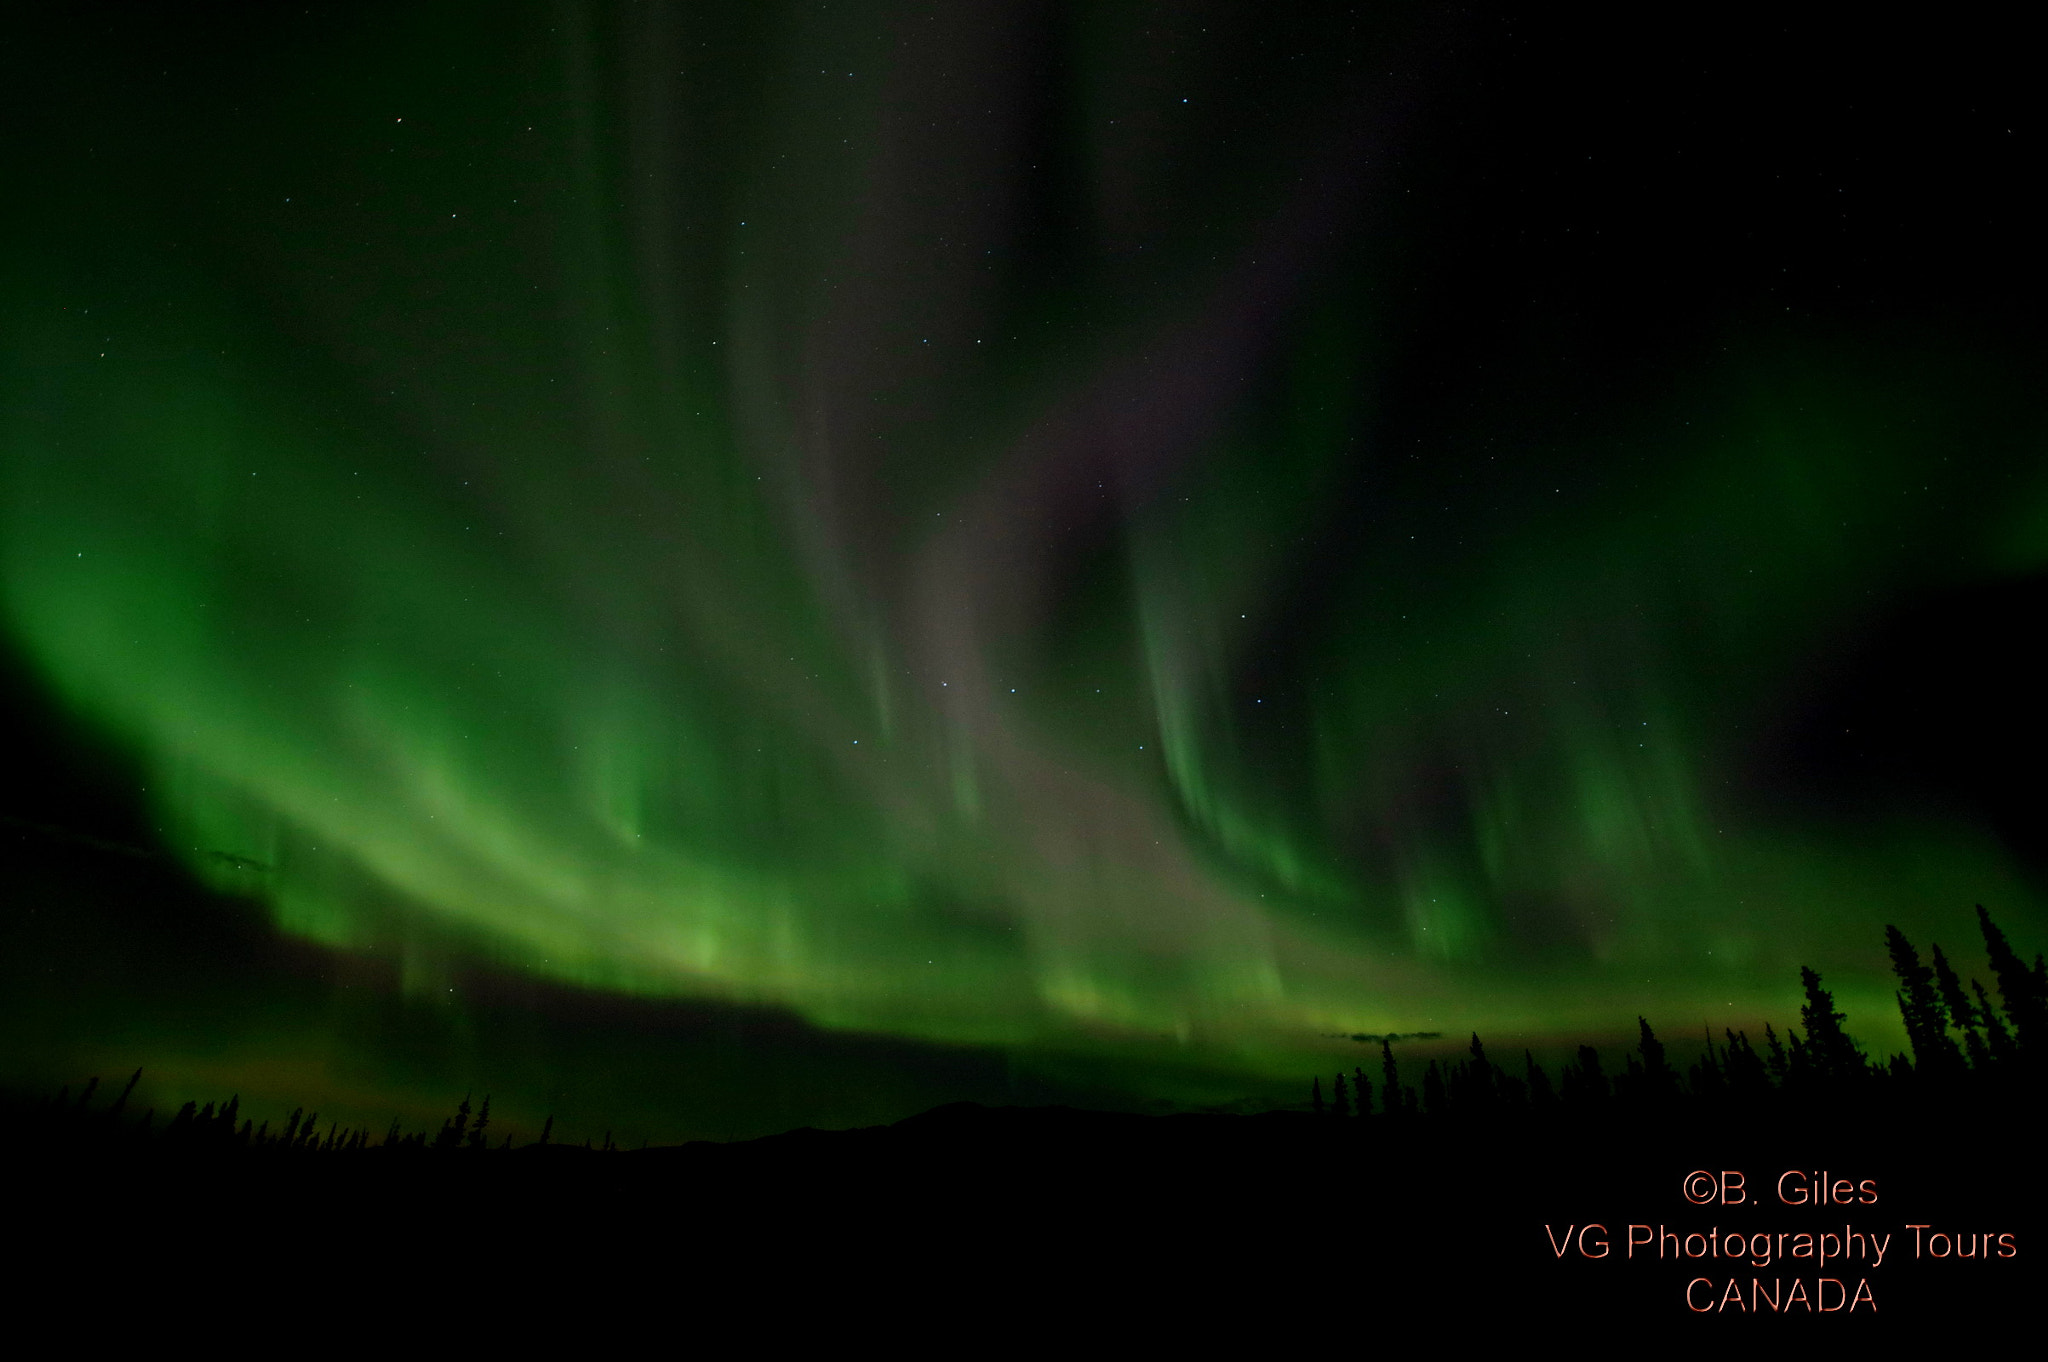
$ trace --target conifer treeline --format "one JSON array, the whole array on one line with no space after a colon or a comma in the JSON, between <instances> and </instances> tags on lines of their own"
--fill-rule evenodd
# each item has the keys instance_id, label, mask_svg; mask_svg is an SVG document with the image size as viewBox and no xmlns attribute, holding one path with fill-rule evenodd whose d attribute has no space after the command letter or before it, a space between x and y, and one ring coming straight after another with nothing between
<instances>
[{"instance_id":1,"label":"conifer treeline","mask_svg":"<svg viewBox=\"0 0 2048 1362\"><path fill-rule=\"evenodd\" d=\"M1362 1064L1336 1076L1326 1099L1319 1075L1311 1084L1310 1106L1319 1116L1405 1120L1420 1117L1642 1111L1690 1106L1737 1108L1896 1093L1931 1098L2033 1092L2048 1070L2048 964L2040 953L2029 968L1980 904L1976 911L2001 1007L1975 977L1966 987L1937 943L1926 965L1897 926L1886 926L1887 948L1900 985L1896 995L1913 1055L1898 1054L1882 1065L1863 1054L1817 972L1802 966L1804 1034L1788 1026L1783 1037L1767 1022L1760 1051L1744 1032L1725 1028L1718 1043L1709 1030L1703 1055L1681 1076L1646 1019L1639 1016L1639 1042L1619 1072L1608 1072L1596 1047L1581 1044L1555 1083L1526 1049L1519 1070L1493 1061L1475 1032L1466 1058L1448 1066L1432 1059L1414 1086L1404 1080L1390 1040L1382 1039L1377 1081ZM143 1072L139 1068L112 1102L96 1108L97 1076L74 1098L68 1086L4 1132L68 1146L128 1146L185 1150L240 1150L303 1154L350 1154L377 1150L490 1151L490 1097L474 1110L466 1095L436 1133L404 1131L397 1120L377 1139L368 1128L320 1127L319 1113L295 1109L279 1130L240 1116L239 1094L222 1104L188 1102L159 1127L154 1108L133 1119L126 1110ZM551 1117L528 1149L553 1145ZM515 1147L509 1132L494 1146L499 1152ZM598 1149L618 1149L608 1131Z\"/></svg>"},{"instance_id":2,"label":"conifer treeline","mask_svg":"<svg viewBox=\"0 0 2048 1362\"><path fill-rule=\"evenodd\" d=\"M436 1133L405 1131L396 1119L378 1139L368 1127L342 1128L332 1119L322 1134L318 1113L296 1108L279 1129L241 1117L238 1093L223 1104L187 1102L160 1127L153 1107L136 1119L125 1116L128 1101L143 1073L138 1068L114 1102L96 1109L93 1104L100 1080L92 1077L74 1099L68 1086L29 1113L29 1135L70 1145L125 1145L191 1151L248 1150L298 1154L354 1153L366 1150L464 1150L482 1152L489 1149L490 1097L474 1110L466 1095ZM525 1147L551 1146L554 1120L549 1115L538 1138ZM501 1151L515 1147L509 1131L494 1147ZM602 1149L616 1150L608 1131Z\"/></svg>"},{"instance_id":3,"label":"conifer treeline","mask_svg":"<svg viewBox=\"0 0 2048 1362\"><path fill-rule=\"evenodd\" d=\"M1886 926L1886 942L1900 987L1896 995L1912 1052L1879 1064L1845 1031L1846 1020L1815 970L1802 966L1804 1035L1788 1026L1782 1039L1767 1022L1760 1052L1744 1031L1725 1028L1719 1043L1708 1029L1704 1055L1681 1077L1647 1020L1639 1016L1639 1040L1621 1072L1608 1074L1595 1047L1581 1044L1555 1085L1526 1049L1519 1074L1490 1060L1476 1032L1467 1058L1449 1066L1432 1059L1416 1087L1403 1082L1390 1040L1382 1039L1378 1089L1361 1065L1336 1075L1327 1101L1318 1075L1311 1085L1310 1107L1318 1116L1400 1118L1429 1115L1568 1110L1591 1113L1617 1106L1654 1110L1682 1103L1745 1108L1775 1100L1839 1099L1893 1092L1944 1098L2031 1090L2048 1070L2048 964L2040 953L2028 968L1981 904L1975 910L2002 1008L1993 1004L1981 981L1973 978L1967 991L1937 943L1927 965L1897 926Z\"/></svg>"}]
</instances>

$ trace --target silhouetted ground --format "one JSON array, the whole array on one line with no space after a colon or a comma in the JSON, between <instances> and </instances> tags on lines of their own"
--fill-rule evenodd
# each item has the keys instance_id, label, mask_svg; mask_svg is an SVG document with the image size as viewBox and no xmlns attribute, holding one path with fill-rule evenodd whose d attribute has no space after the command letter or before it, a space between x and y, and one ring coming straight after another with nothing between
<instances>
[{"instance_id":1,"label":"silhouetted ground","mask_svg":"<svg viewBox=\"0 0 2048 1362\"><path fill-rule=\"evenodd\" d=\"M303 1157L272 1150L14 1145L15 1222L39 1252L17 1283L28 1299L100 1299L173 1312L306 1310L360 1319L403 1310L458 1311L480 1327L585 1320L593 1345L633 1322L667 1317L680 1339L739 1325L764 1341L819 1327L854 1345L902 1350L973 1347L1040 1330L1094 1341L1247 1336L1390 1351L1414 1329L1435 1349L1559 1339L1685 1349L1693 1342L1772 1347L1805 1339L1867 1347L1931 1331L1985 1343L1988 1329L2030 1322L2040 1290L2041 1204L2028 1112L1979 1106L1920 1120L1847 1105L1730 1120L1702 1115L1359 1121L1305 1115L1140 1117L1059 1109L940 1108L889 1127L612 1153L559 1145L500 1151L398 1149ZM1814 1258L1682 1257L1686 1233L1772 1235L1890 1234L1887 1256ZM1852 1182L1852 1205L1782 1205L1775 1190L1786 1170ZM1682 1192L1691 1171L1745 1173L1744 1204L1693 1206ZM2012 1235L2017 1256L1931 1259L1932 1234ZM1795 1302L1777 1311L1721 1310L1730 1278ZM1673 1232L1661 1262L1648 1242L1629 1255L1629 1225ZM1911 1224L1929 1225L1915 1259Z\"/></svg>"}]
</instances>

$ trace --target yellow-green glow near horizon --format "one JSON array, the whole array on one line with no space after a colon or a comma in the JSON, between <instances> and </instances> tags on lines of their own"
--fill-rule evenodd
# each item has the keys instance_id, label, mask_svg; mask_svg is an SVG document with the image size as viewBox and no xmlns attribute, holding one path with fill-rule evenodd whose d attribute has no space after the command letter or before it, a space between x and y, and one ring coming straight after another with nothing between
<instances>
[{"instance_id":1,"label":"yellow-green glow near horizon","mask_svg":"<svg viewBox=\"0 0 2048 1362\"><path fill-rule=\"evenodd\" d=\"M1434 1029L1561 1037L1653 1013L1674 1030L1789 1011L1799 962L1820 963L1861 1034L1896 1034L1881 924L1967 945L1967 904L1994 901L2016 922L2040 911L2028 873L1968 819L1904 805L1854 827L1755 790L1754 754L1796 687L1904 593L2013 578L2048 563L2048 495L2010 421L1957 425L1987 391L1894 346L1844 350L1757 324L1584 421L1505 382L1392 429L1378 228L1240 157L1199 188L1167 182L1209 126L1173 107L1134 150L1106 122L1136 95L1105 57L1076 66L1073 195L1094 225L1063 257L1033 238L1024 90L1000 37L950 30L948 76L816 15L795 18L715 100L671 75L685 31L511 25L448 72L444 32L311 58L304 91L258 80L239 124L197 100L171 122L222 138L156 171L153 134L130 130L119 173L52 174L49 221L14 225L0 291L0 604L11 641L72 711L142 759L162 838L205 876L260 896L288 932L400 960L421 991L466 954L593 989L781 1005L822 1026L1049 1053L1159 1053L1261 1077L1304 1069L1336 1033ZM1313 139L1271 151L1318 173Z\"/></svg>"}]
</instances>

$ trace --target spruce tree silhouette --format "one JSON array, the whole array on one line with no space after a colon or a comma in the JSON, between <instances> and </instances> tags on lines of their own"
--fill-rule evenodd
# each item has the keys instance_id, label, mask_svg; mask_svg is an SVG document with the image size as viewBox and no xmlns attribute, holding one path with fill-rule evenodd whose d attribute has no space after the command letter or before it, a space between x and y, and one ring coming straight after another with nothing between
<instances>
[{"instance_id":1,"label":"spruce tree silhouette","mask_svg":"<svg viewBox=\"0 0 2048 1362\"><path fill-rule=\"evenodd\" d=\"M1390 1039L1382 1038L1382 1062L1383 1072L1382 1105L1385 1116L1397 1118L1405 1113L1406 1103L1399 1080L1397 1062L1392 1054Z\"/></svg>"},{"instance_id":2,"label":"spruce tree silhouette","mask_svg":"<svg viewBox=\"0 0 2048 1362\"><path fill-rule=\"evenodd\" d=\"M1932 948L1932 965L1939 995L1943 1003L1949 1024L1962 1029L1969 1066L1975 1072L1989 1067L1990 1055L1980 1031L1980 1019L1976 1008L1937 943Z\"/></svg>"},{"instance_id":3,"label":"spruce tree silhouette","mask_svg":"<svg viewBox=\"0 0 2048 1362\"><path fill-rule=\"evenodd\" d=\"M1790 1083L1791 1067L1785 1048L1770 1023L1766 1021L1765 1032L1767 1047L1765 1063L1769 1079L1781 1090Z\"/></svg>"},{"instance_id":4,"label":"spruce tree silhouette","mask_svg":"<svg viewBox=\"0 0 2048 1362\"><path fill-rule=\"evenodd\" d=\"M1372 1088L1370 1081L1364 1073L1361 1066L1355 1066L1353 1073L1354 1095L1357 1116L1361 1118L1369 1116L1371 1112Z\"/></svg>"},{"instance_id":5,"label":"spruce tree silhouette","mask_svg":"<svg viewBox=\"0 0 2048 1362\"><path fill-rule=\"evenodd\" d=\"M1811 1093L1817 1080L1817 1073L1809 1047L1796 1031L1788 1027L1787 1040L1789 1055L1785 1088L1788 1092Z\"/></svg>"},{"instance_id":6,"label":"spruce tree silhouette","mask_svg":"<svg viewBox=\"0 0 2048 1362\"><path fill-rule=\"evenodd\" d=\"M1646 1019L1639 1015L1639 1050L1642 1061L1642 1073L1640 1081L1640 1095L1654 1104L1666 1104L1677 1097L1679 1092L1678 1075L1668 1062L1664 1046L1656 1037Z\"/></svg>"},{"instance_id":7,"label":"spruce tree silhouette","mask_svg":"<svg viewBox=\"0 0 2048 1362\"><path fill-rule=\"evenodd\" d=\"M1807 1030L1806 1047L1816 1078L1831 1087L1851 1083L1864 1075L1868 1067L1860 1049L1842 1028L1847 1018L1834 1007L1832 995L1821 987L1821 976L1809 967L1801 966L1801 978L1807 1000L1800 1013Z\"/></svg>"},{"instance_id":8,"label":"spruce tree silhouette","mask_svg":"<svg viewBox=\"0 0 2048 1362\"><path fill-rule=\"evenodd\" d=\"M1331 1114L1337 1117L1348 1117L1351 1113L1350 1101L1345 1076L1340 1072L1335 1076L1331 1104Z\"/></svg>"},{"instance_id":9,"label":"spruce tree silhouette","mask_svg":"<svg viewBox=\"0 0 2048 1362\"><path fill-rule=\"evenodd\" d=\"M444 1122L432 1145L436 1149L452 1149L461 1147L469 1122L471 1113L470 1098L466 1094L457 1107L455 1115Z\"/></svg>"},{"instance_id":10,"label":"spruce tree silhouette","mask_svg":"<svg viewBox=\"0 0 2048 1362\"><path fill-rule=\"evenodd\" d=\"M1893 969L1902 984L1897 996L1918 1075L1942 1082L1951 1082L1964 1071L1961 1052L1947 1033L1948 1018L1936 988L1935 970L1921 963L1915 949L1896 925L1886 925L1886 942Z\"/></svg>"},{"instance_id":11,"label":"spruce tree silhouette","mask_svg":"<svg viewBox=\"0 0 2048 1362\"><path fill-rule=\"evenodd\" d=\"M1326 1114L1326 1105L1320 1087L1319 1076L1312 1080L1312 1113L1319 1116Z\"/></svg>"},{"instance_id":12,"label":"spruce tree silhouette","mask_svg":"<svg viewBox=\"0 0 2048 1362\"><path fill-rule=\"evenodd\" d=\"M2018 1056L2031 1065L2042 1064L2044 1051L2048 1051L2048 983L2039 967L2033 970L2027 968L1980 903L1976 911Z\"/></svg>"},{"instance_id":13,"label":"spruce tree silhouette","mask_svg":"<svg viewBox=\"0 0 2048 1362\"><path fill-rule=\"evenodd\" d=\"M2008 1070L2018 1062L2017 1048L2010 1031L1998 1010L1990 1001L1981 982L1973 978L1971 986L1979 1002L1979 1014L1987 1031L1989 1051L1994 1065Z\"/></svg>"},{"instance_id":14,"label":"spruce tree silhouette","mask_svg":"<svg viewBox=\"0 0 2048 1362\"><path fill-rule=\"evenodd\" d=\"M487 1094L468 1137L468 1146L472 1149L480 1151L487 1149L485 1130L490 1120L490 1098Z\"/></svg>"},{"instance_id":15,"label":"spruce tree silhouette","mask_svg":"<svg viewBox=\"0 0 2048 1362\"><path fill-rule=\"evenodd\" d=\"M1583 1044L1578 1047L1576 1062L1565 1067L1563 1078L1564 1099L1569 1103L1579 1106L1596 1107L1604 1104L1610 1095L1608 1081L1603 1073L1601 1060L1595 1047Z\"/></svg>"},{"instance_id":16,"label":"spruce tree silhouette","mask_svg":"<svg viewBox=\"0 0 2048 1362\"><path fill-rule=\"evenodd\" d=\"M127 1084L105 1115L110 1119L118 1118L124 1109L129 1098L138 1083L142 1073L142 1069L138 1068L131 1077Z\"/></svg>"},{"instance_id":17,"label":"spruce tree silhouette","mask_svg":"<svg viewBox=\"0 0 2048 1362\"><path fill-rule=\"evenodd\" d=\"M1498 1095L1495 1071L1485 1055L1483 1046L1475 1030L1472 1034L1469 1048L1470 1066L1465 1085L1466 1095L1479 1109L1489 1110L1495 1105Z\"/></svg>"},{"instance_id":18,"label":"spruce tree silhouette","mask_svg":"<svg viewBox=\"0 0 2048 1362\"><path fill-rule=\"evenodd\" d=\"M1726 1074L1723 1059L1717 1055L1710 1028L1703 1024L1705 1047L1702 1059L1690 1068L1691 1092L1705 1102L1716 1103L1725 1100L1727 1093Z\"/></svg>"}]
</instances>

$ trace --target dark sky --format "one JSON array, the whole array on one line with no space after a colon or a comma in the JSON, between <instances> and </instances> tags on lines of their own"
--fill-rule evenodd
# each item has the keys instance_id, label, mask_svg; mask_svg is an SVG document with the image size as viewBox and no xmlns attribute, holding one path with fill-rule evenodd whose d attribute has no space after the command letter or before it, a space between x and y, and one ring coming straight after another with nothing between
<instances>
[{"instance_id":1,"label":"dark sky","mask_svg":"<svg viewBox=\"0 0 2048 1362\"><path fill-rule=\"evenodd\" d=\"M1974 961L1972 903L1985 902L2029 955L2044 939L2043 726L2031 656L2048 600L2048 461L2042 460L2038 85L2019 34L1947 20L1849 27L1725 9L1612 22L1493 6L501 4L29 8L1 58L0 603L12 875L0 1079L34 1086L145 1065L151 1093L423 1122L472 1089L525 1129L546 1114L661 1139L890 1118L951 1097L1137 1105L1265 1100L1358 1058L1354 1034L1437 1032L1515 1047L1796 1019L1799 964L1818 967L1873 1053L1901 1047L1882 928Z\"/></svg>"}]
</instances>

